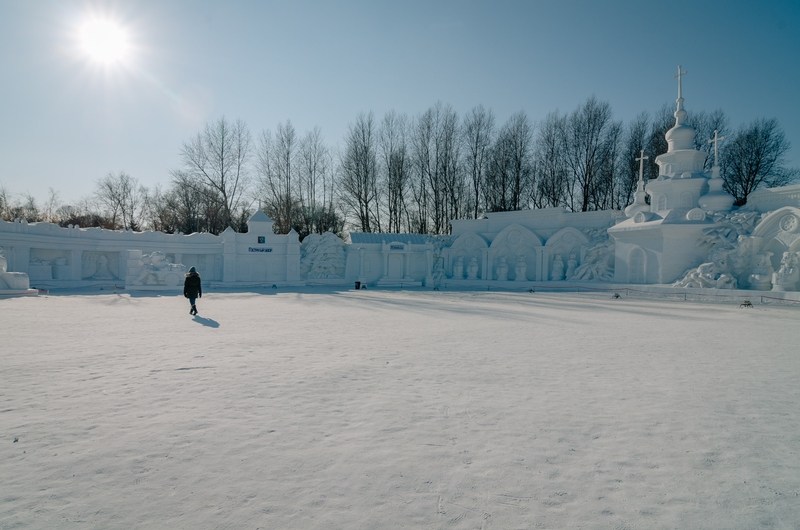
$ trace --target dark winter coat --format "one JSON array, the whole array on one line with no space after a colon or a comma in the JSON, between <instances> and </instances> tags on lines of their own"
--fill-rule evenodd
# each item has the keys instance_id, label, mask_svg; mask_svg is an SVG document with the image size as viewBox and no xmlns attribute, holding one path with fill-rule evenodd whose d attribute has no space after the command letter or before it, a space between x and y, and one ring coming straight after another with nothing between
<instances>
[{"instance_id":1,"label":"dark winter coat","mask_svg":"<svg viewBox=\"0 0 800 530\"><path fill-rule=\"evenodd\" d=\"M201 298L202 296L201 282L200 275L196 272L186 274L184 285L184 294L185 298Z\"/></svg>"}]
</instances>

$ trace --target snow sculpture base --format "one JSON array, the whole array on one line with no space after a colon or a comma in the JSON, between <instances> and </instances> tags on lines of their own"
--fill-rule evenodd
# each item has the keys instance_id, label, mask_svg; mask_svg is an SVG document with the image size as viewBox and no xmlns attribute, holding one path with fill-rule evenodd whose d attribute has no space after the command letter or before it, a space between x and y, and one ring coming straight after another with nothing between
<instances>
[{"instance_id":1,"label":"snow sculpture base","mask_svg":"<svg viewBox=\"0 0 800 530\"><path fill-rule=\"evenodd\" d=\"M0 249L0 297L34 295L38 295L38 290L30 288L29 279L27 274L20 272L7 272L7 262L1 248Z\"/></svg>"}]
</instances>

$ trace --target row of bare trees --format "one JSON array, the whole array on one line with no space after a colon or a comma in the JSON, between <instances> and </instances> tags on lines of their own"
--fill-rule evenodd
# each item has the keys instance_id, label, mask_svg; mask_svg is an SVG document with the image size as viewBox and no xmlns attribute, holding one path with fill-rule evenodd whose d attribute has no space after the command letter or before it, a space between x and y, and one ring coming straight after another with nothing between
<instances>
[{"instance_id":1,"label":"row of bare trees","mask_svg":"<svg viewBox=\"0 0 800 530\"><path fill-rule=\"evenodd\" d=\"M111 173L96 182L95 193L73 205L61 204L55 191L41 207L32 196L13 197L0 186L0 217L135 230L146 228L173 233L208 232L218 234L229 226L238 231L246 230L246 221L259 206L272 218L278 234L294 230L301 236L348 228L366 232L448 233L450 219L478 218L485 213L533 208L562 207L572 211L621 209L632 202L638 176L638 157L643 149L649 158L645 168L646 180L659 176L654 158L667 150L665 134L674 125L673 106L666 104L655 114L642 113L626 124L614 119L610 105L592 97L569 113L552 112L535 126L524 112L517 112L499 127L491 110L478 105L460 118L451 106L439 102L414 118L391 111L378 120L372 112L359 114L349 126L340 149L328 146L318 128L299 135L290 122L279 123L274 131L264 130L254 142L247 124L222 117L185 142L180 151L182 167L172 170L169 184L149 190L125 172ZM715 131L726 138L719 153L725 188L741 206L755 189L783 185L798 181L799 171L785 166L789 143L776 119L759 119L732 130L723 111L689 113L689 124L696 129L695 148L709 153L706 170L713 164L713 147L708 141Z\"/></svg>"}]
</instances>

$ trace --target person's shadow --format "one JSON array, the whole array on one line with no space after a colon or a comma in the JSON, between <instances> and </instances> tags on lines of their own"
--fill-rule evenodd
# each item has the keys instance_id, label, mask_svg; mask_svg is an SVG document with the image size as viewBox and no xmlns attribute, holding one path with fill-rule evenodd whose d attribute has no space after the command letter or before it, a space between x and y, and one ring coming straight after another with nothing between
<instances>
[{"instance_id":1,"label":"person's shadow","mask_svg":"<svg viewBox=\"0 0 800 530\"><path fill-rule=\"evenodd\" d=\"M193 320L196 322L208 327L214 328L218 328L220 325L218 322L212 319L202 317L195 315Z\"/></svg>"}]
</instances>

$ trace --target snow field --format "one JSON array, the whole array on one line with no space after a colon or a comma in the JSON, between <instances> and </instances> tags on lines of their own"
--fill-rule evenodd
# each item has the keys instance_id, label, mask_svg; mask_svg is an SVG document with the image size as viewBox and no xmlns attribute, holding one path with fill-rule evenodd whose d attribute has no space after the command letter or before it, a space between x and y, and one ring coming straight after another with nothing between
<instances>
[{"instance_id":1,"label":"snow field","mask_svg":"<svg viewBox=\"0 0 800 530\"><path fill-rule=\"evenodd\" d=\"M192 318L183 297L122 294L64 295L0 300L0 528L485 528L797 528L800 523L800 355L797 307L755 307L641 299L612 300L608 294L387 291L338 291L329 287L263 294L211 292L198 301L200 316Z\"/></svg>"}]
</instances>

